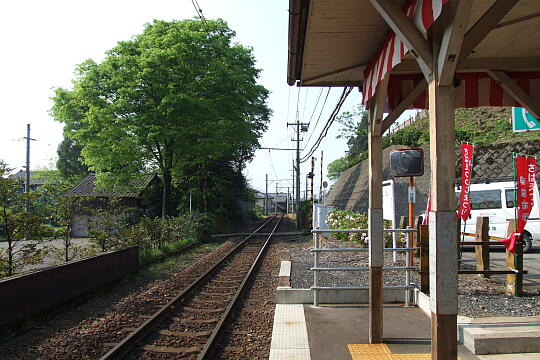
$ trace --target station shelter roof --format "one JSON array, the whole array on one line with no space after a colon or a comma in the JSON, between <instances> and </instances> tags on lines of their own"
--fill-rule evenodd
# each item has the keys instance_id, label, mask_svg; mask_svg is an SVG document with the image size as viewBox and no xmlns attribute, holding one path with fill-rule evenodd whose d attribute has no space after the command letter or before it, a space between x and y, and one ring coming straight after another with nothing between
<instances>
[{"instance_id":1,"label":"station shelter roof","mask_svg":"<svg viewBox=\"0 0 540 360\"><path fill-rule=\"evenodd\" d=\"M380 68L391 70L390 82L388 88L388 106L391 110L416 84L424 79L418 63L406 48L400 59L392 64L392 57L396 55L389 52L392 30L369 0L290 0L289 30L288 85L311 86L358 86L362 90L365 100L370 94L369 76L375 72L375 81L381 77ZM463 81L456 89L455 103L459 107L516 105L514 98L499 86L486 72L490 70L503 71L527 93L536 100L540 100L540 0L509 0L515 3L470 52L469 56L458 64L455 75ZM436 21L443 7L451 0L394 0L406 12L412 10L407 14L427 38L430 25L427 13L432 14L431 22ZM480 20L493 8L497 0L474 0L466 27L466 31L483 26ZM425 92L418 97L411 107L426 108ZM464 47L467 41L465 36Z\"/></svg>"}]
</instances>

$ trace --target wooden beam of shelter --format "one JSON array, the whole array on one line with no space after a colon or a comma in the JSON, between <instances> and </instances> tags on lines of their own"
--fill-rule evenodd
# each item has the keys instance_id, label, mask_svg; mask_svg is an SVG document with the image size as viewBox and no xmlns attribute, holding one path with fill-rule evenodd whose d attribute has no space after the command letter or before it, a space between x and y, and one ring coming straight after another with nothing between
<instances>
[{"instance_id":1,"label":"wooden beam of shelter","mask_svg":"<svg viewBox=\"0 0 540 360\"><path fill-rule=\"evenodd\" d=\"M474 49L499 23L508 13L519 0L498 0L490 7L465 35L465 37L458 62L460 63L467 58Z\"/></svg>"},{"instance_id":2,"label":"wooden beam of shelter","mask_svg":"<svg viewBox=\"0 0 540 360\"><path fill-rule=\"evenodd\" d=\"M389 76L387 74L379 84L375 93L368 103L369 113L368 140L369 162L369 203L368 218L369 236L370 240L369 245L369 343L381 343L383 340L383 249L384 245L383 226L382 191L383 162L382 155L383 154L381 125L385 101L387 96L387 89Z\"/></svg>"},{"instance_id":3,"label":"wooden beam of shelter","mask_svg":"<svg viewBox=\"0 0 540 360\"><path fill-rule=\"evenodd\" d=\"M497 29L508 26L520 23L522 22L540 17L540 12L536 12L536 13L531 14L507 21L498 24L495 28Z\"/></svg>"},{"instance_id":4,"label":"wooden beam of shelter","mask_svg":"<svg viewBox=\"0 0 540 360\"><path fill-rule=\"evenodd\" d=\"M382 122L382 133L389 129L390 127L401 115L427 88L427 81L424 79L422 79L390 113Z\"/></svg>"},{"instance_id":5,"label":"wooden beam of shelter","mask_svg":"<svg viewBox=\"0 0 540 360\"><path fill-rule=\"evenodd\" d=\"M458 61L459 54L461 49L472 4L471 0L455 0L450 3L452 14L452 18L445 28L437 61L437 78L440 86L447 86L453 83L454 76Z\"/></svg>"},{"instance_id":6,"label":"wooden beam of shelter","mask_svg":"<svg viewBox=\"0 0 540 360\"><path fill-rule=\"evenodd\" d=\"M514 58L502 57L500 58L494 57L488 58L469 58L458 64L456 71L459 72L485 72L489 70L520 71L536 71L540 70L540 59L533 57L524 57ZM420 69L417 62L411 59L404 59L392 72L392 74L404 74L419 73Z\"/></svg>"},{"instance_id":7,"label":"wooden beam of shelter","mask_svg":"<svg viewBox=\"0 0 540 360\"><path fill-rule=\"evenodd\" d=\"M333 75L334 75L347 71L359 68L364 68L359 70L361 71L367 67L367 65L362 63L363 64L357 64L350 66L334 70L334 71L329 72L307 78L302 80L303 84L305 82L309 82L323 78Z\"/></svg>"},{"instance_id":8,"label":"wooden beam of shelter","mask_svg":"<svg viewBox=\"0 0 540 360\"><path fill-rule=\"evenodd\" d=\"M427 79L430 77L433 71L433 58L431 48L426 40L421 33L410 20L394 0L369 0L373 6L394 32L400 38L410 51L418 62L422 71Z\"/></svg>"},{"instance_id":9,"label":"wooden beam of shelter","mask_svg":"<svg viewBox=\"0 0 540 360\"><path fill-rule=\"evenodd\" d=\"M507 92L511 95L514 100L515 100L528 110L535 118L540 119L540 104L529 95L512 80L505 72L501 71L488 71L488 74Z\"/></svg>"}]
</instances>

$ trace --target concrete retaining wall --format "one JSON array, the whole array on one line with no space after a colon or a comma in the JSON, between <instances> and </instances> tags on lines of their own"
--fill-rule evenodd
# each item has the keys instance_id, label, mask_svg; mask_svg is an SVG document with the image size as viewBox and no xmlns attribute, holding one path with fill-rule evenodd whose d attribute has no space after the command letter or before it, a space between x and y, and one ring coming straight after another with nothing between
<instances>
[{"instance_id":1,"label":"concrete retaining wall","mask_svg":"<svg viewBox=\"0 0 540 360\"><path fill-rule=\"evenodd\" d=\"M513 177L512 161L512 152L531 155L540 156L540 140L499 144L477 147L474 154L473 181L489 178ZM350 210L360 212L368 212L368 160L366 160L343 172L337 180L327 198L326 203L339 209ZM383 150L383 180L395 180L396 217L408 216L408 178L393 178L390 171L389 158L391 151L405 146L395 145ZM415 215L421 215L425 211L427 199L430 189L430 180L431 172L429 147L423 147L424 153L424 175L420 177L415 177L416 195ZM456 147L456 178L461 178L461 155L460 148ZM537 172L536 179L540 186L540 172Z\"/></svg>"},{"instance_id":2,"label":"concrete retaining wall","mask_svg":"<svg viewBox=\"0 0 540 360\"><path fill-rule=\"evenodd\" d=\"M46 309L76 297L86 292L118 279L137 270L139 253L139 247L135 246L121 250L57 266L25 275L16 276L0 280L0 325L6 325L27 316Z\"/></svg>"},{"instance_id":3,"label":"concrete retaining wall","mask_svg":"<svg viewBox=\"0 0 540 360\"><path fill-rule=\"evenodd\" d=\"M369 289L358 289L356 290L319 290L319 299L321 304L369 304ZM313 291L309 289L295 289L288 287L278 287L276 291L276 304L308 304L313 303ZM385 289L383 290L384 303L404 303L405 299L405 290Z\"/></svg>"}]
</instances>

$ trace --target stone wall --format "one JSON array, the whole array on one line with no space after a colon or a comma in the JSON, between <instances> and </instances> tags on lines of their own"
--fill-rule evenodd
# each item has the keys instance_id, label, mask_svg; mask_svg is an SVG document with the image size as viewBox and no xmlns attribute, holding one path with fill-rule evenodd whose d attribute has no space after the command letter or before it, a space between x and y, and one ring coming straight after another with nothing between
<instances>
[{"instance_id":1,"label":"stone wall","mask_svg":"<svg viewBox=\"0 0 540 360\"><path fill-rule=\"evenodd\" d=\"M475 148L474 156L473 181L482 182L487 180L494 181L509 181L513 178L512 161L512 152L530 155L534 155L540 158L540 140L534 141L497 144ZM327 204L343 209L361 212L367 212L368 206L368 160L366 160L343 172L334 185L327 199ZM396 216L406 216L408 212L407 196L408 178L393 178L390 172L389 158L391 151L403 148L403 146L396 145L383 149L383 180L394 180L395 184L396 210ZM430 189L430 178L431 174L429 146L423 147L425 172L423 176L415 178L416 194L415 215L420 215L425 211L427 199ZM461 155L459 146L456 150L456 179L460 182L461 172ZM540 176L537 170L537 183L540 183Z\"/></svg>"}]
</instances>

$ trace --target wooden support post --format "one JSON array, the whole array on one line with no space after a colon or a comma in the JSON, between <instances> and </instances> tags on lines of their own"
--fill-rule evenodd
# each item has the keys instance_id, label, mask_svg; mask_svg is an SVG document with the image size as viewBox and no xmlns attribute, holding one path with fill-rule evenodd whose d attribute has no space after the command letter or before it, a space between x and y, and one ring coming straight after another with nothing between
<instances>
[{"instance_id":1,"label":"wooden support post","mask_svg":"<svg viewBox=\"0 0 540 360\"><path fill-rule=\"evenodd\" d=\"M408 217L406 216L402 216L400 217L399 228L401 229L403 229L407 228L408 224Z\"/></svg>"},{"instance_id":2,"label":"wooden support post","mask_svg":"<svg viewBox=\"0 0 540 360\"><path fill-rule=\"evenodd\" d=\"M516 244L515 254L510 253L507 249L506 254L506 264L509 269L518 270L523 270L523 245L521 241ZM522 272L517 274L508 274L506 278L506 293L510 294L514 296L522 296L523 284L523 276ZM515 231L515 220L511 219L508 223L507 235L509 235Z\"/></svg>"},{"instance_id":3,"label":"wooden support post","mask_svg":"<svg viewBox=\"0 0 540 360\"><path fill-rule=\"evenodd\" d=\"M369 105L368 147L369 153L369 208L368 212L369 242L369 339L370 343L382 343L383 339L383 251L384 244L383 227L382 190L383 167L382 152L383 154L381 125L388 81L388 77L379 84L375 96L370 100Z\"/></svg>"},{"instance_id":4,"label":"wooden support post","mask_svg":"<svg viewBox=\"0 0 540 360\"><path fill-rule=\"evenodd\" d=\"M432 210L429 215L430 287L430 299L432 326L432 360L455 360L457 356L457 268L458 261L454 184L455 180L455 151L454 90L452 86L439 86L436 77L429 83L430 150L431 158Z\"/></svg>"},{"instance_id":5,"label":"wooden support post","mask_svg":"<svg viewBox=\"0 0 540 360\"><path fill-rule=\"evenodd\" d=\"M489 244L484 243L481 245L475 246L476 261L477 265L476 264L477 270L489 270L490 268ZM476 228L476 233L475 240L484 242L489 241L489 217L477 217ZM483 277L488 278L490 274L482 274Z\"/></svg>"},{"instance_id":6,"label":"wooden support post","mask_svg":"<svg viewBox=\"0 0 540 360\"><path fill-rule=\"evenodd\" d=\"M428 225L423 225L419 224L417 228L418 228L418 241L420 249L420 291L426 294L429 292L429 230Z\"/></svg>"}]
</instances>

